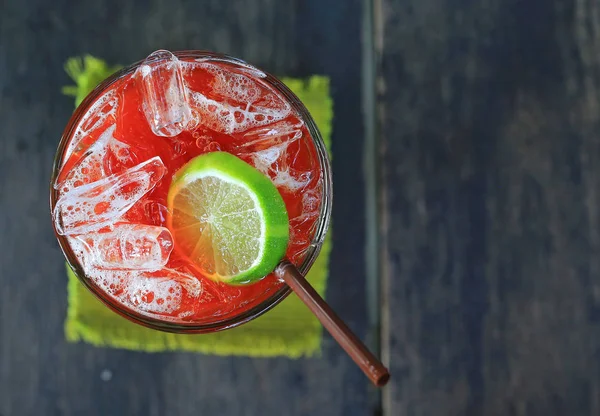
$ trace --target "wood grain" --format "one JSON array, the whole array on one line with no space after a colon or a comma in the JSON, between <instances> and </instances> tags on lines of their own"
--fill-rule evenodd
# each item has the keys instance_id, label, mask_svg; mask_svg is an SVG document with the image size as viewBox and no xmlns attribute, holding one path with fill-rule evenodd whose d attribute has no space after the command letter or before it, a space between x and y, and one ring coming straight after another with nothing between
<instances>
[{"instance_id":1,"label":"wood grain","mask_svg":"<svg viewBox=\"0 0 600 416\"><path fill-rule=\"evenodd\" d=\"M375 3L383 24L379 28L381 152L385 161L383 202L387 306L386 321L392 377L385 399L386 413L395 415L600 415L600 258L600 194L600 6L593 0L561 1L557 0L456 2L437 0L382 0Z\"/></svg>"},{"instance_id":2,"label":"wood grain","mask_svg":"<svg viewBox=\"0 0 600 416\"><path fill-rule=\"evenodd\" d=\"M334 159L334 221L345 226L335 227L328 301L362 338L367 331L364 291L364 208L361 170L362 128L360 101L360 1L253 1L132 1L98 0L91 2L9 0L0 4L0 264L0 416L55 415L316 415L369 415L368 381L328 335L324 335L323 356L302 360L226 358L183 353L146 354L65 343L62 327L66 311L66 279L63 259L51 229L48 202L48 190L51 165L60 134L72 110L72 100L61 95L60 87L70 83L61 68L67 57L89 53L115 63L128 63L142 58L155 49L209 49L239 56L277 75L302 76L318 73L330 76L335 108L333 153L348 155Z\"/></svg>"}]
</instances>

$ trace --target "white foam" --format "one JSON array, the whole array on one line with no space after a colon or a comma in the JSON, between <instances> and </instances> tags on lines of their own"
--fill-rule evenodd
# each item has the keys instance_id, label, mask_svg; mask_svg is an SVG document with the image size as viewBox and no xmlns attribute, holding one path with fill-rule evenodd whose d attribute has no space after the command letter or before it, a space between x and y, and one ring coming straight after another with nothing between
<instances>
[{"instance_id":1,"label":"white foam","mask_svg":"<svg viewBox=\"0 0 600 416\"><path fill-rule=\"evenodd\" d=\"M87 275L93 268L93 266L87 262L87 249L84 243L75 237L67 236L67 240L70 246L72 251L83 268Z\"/></svg>"},{"instance_id":2,"label":"white foam","mask_svg":"<svg viewBox=\"0 0 600 416\"><path fill-rule=\"evenodd\" d=\"M112 224L122 215L130 209L132 205L140 199L153 188L166 172L166 168L159 157L155 157L133 167L118 175L112 175L106 178L71 190L60 197L54 208L53 215L57 232L62 235L66 234L70 235L87 233Z\"/></svg>"},{"instance_id":3,"label":"white foam","mask_svg":"<svg viewBox=\"0 0 600 416\"><path fill-rule=\"evenodd\" d=\"M142 76L146 77L146 76L150 75L151 71L151 67L148 65L142 65L140 68Z\"/></svg>"}]
</instances>

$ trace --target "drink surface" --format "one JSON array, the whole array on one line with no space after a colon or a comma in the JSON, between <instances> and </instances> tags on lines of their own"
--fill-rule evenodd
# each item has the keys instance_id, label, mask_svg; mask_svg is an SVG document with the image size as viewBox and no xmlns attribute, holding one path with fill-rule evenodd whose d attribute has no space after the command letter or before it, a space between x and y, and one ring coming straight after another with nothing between
<instances>
[{"instance_id":1,"label":"drink surface","mask_svg":"<svg viewBox=\"0 0 600 416\"><path fill-rule=\"evenodd\" d=\"M321 168L316 148L308 129L288 101L268 82L260 71L247 65L216 58L179 60L167 67L140 66L136 73L124 76L103 91L81 119L62 155L62 165L54 185L58 193L58 199L53 209L56 231L65 236L86 274L111 301L143 314L167 321L206 323L233 317L265 301L282 286L271 274L253 285L231 286L205 278L188 259L181 254L167 226L167 195L172 177L186 162L199 155L219 150L231 153L252 165L269 177L283 197L290 220L290 242L285 256L300 266L313 239L321 205L323 189Z\"/></svg>"}]
</instances>

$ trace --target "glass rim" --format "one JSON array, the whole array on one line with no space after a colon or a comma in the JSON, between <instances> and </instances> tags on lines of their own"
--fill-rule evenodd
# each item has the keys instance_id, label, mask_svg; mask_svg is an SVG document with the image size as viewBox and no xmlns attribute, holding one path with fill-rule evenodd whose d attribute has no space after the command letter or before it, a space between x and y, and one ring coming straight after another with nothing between
<instances>
[{"instance_id":1,"label":"glass rim","mask_svg":"<svg viewBox=\"0 0 600 416\"><path fill-rule=\"evenodd\" d=\"M251 308L235 316L208 323L178 322L154 318L135 311L114 300L87 277L65 236L58 234L54 220L52 225L60 247L67 262L78 279L93 295L113 311L135 323L157 330L178 333L210 333L236 327L252 320L263 314L275 306L291 293L291 289L285 284L269 297ZM284 96L306 125L316 149L322 174L323 188L323 196L316 229L305 258L299 269L302 274L307 273L320 253L331 219L332 193L332 172L327 149L320 133L312 117L302 102L285 84L275 77L260 69L266 76L262 79ZM61 136L54 161L50 184L50 207L52 212L58 198L58 190L53 186L62 165L66 148L83 116L100 95L120 79L133 73L144 60L140 60L117 71L102 82L87 95L71 116ZM179 58L213 58L236 64L249 65L246 61L228 55L200 50L184 50L171 52Z\"/></svg>"}]
</instances>

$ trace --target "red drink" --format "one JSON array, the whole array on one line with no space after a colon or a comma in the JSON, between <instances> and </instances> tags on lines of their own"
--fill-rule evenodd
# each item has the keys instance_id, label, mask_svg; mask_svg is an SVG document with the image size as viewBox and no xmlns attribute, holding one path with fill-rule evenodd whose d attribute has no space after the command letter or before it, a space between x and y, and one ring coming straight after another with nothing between
<instances>
[{"instance_id":1,"label":"red drink","mask_svg":"<svg viewBox=\"0 0 600 416\"><path fill-rule=\"evenodd\" d=\"M198 267L181 254L167 227L167 196L172 176L189 160L204 153L221 150L234 154L269 176L283 197L290 219L290 241L286 256L298 266L316 256L326 225L323 202L328 186L328 167L321 142L309 116L271 77L244 63L217 55L190 54L162 69L143 65L113 78L103 90L84 102L73 118L61 144L57 158L52 205L56 228L63 249L83 281L103 300L119 312L147 324L145 318L182 324L230 326L241 316L259 313L282 294L282 283L270 275L253 285L231 286L204 278Z\"/></svg>"}]
</instances>

